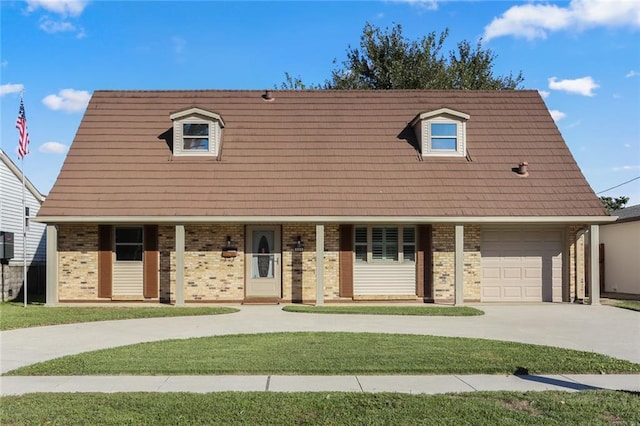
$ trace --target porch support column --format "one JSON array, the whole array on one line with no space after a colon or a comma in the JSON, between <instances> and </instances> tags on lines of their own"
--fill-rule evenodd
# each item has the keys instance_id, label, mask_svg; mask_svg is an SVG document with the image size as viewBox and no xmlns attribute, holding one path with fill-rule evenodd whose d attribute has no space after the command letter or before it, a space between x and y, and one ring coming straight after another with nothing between
<instances>
[{"instance_id":1,"label":"porch support column","mask_svg":"<svg viewBox=\"0 0 640 426\"><path fill-rule=\"evenodd\" d=\"M316 306L322 306L324 303L324 233L324 224L316 224Z\"/></svg>"},{"instance_id":2,"label":"porch support column","mask_svg":"<svg viewBox=\"0 0 640 426\"><path fill-rule=\"evenodd\" d=\"M463 283L464 277L464 226L460 224L455 224L455 258L454 262L455 272L454 278L455 282L455 299L454 304L457 306L464 304Z\"/></svg>"},{"instance_id":3,"label":"porch support column","mask_svg":"<svg viewBox=\"0 0 640 426\"><path fill-rule=\"evenodd\" d=\"M51 224L47 224L46 229L46 306L56 306L58 303L58 244L58 235L56 225Z\"/></svg>"},{"instance_id":4,"label":"porch support column","mask_svg":"<svg viewBox=\"0 0 640 426\"><path fill-rule=\"evenodd\" d=\"M600 305L600 279L599 256L599 225L595 224L589 226L590 242L590 264L589 297L589 305Z\"/></svg>"},{"instance_id":5,"label":"porch support column","mask_svg":"<svg viewBox=\"0 0 640 426\"><path fill-rule=\"evenodd\" d=\"M185 238L185 228L183 224L176 225L175 246L176 277L175 300L176 306L183 306L185 302L184 299L184 260Z\"/></svg>"}]
</instances>

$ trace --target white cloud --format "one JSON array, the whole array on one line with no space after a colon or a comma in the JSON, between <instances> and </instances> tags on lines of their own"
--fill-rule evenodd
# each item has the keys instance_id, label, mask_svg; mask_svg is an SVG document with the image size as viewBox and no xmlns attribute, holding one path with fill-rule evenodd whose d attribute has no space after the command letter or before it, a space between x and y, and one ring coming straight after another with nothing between
<instances>
[{"instance_id":1,"label":"white cloud","mask_svg":"<svg viewBox=\"0 0 640 426\"><path fill-rule=\"evenodd\" d=\"M640 28L640 2L633 0L618 1L614 2L610 0L572 0L566 8L555 5L537 3L513 6L486 26L483 37L485 41L502 36L511 36L525 38L530 40L538 38L545 39L550 32L575 29L579 30L596 27L619 27L628 26L632 28Z\"/></svg>"},{"instance_id":2,"label":"white cloud","mask_svg":"<svg viewBox=\"0 0 640 426\"><path fill-rule=\"evenodd\" d=\"M40 28L44 31L50 34L65 32L76 32L76 37L80 39L84 37L86 34L83 28L79 27L72 23L68 21L63 20L59 21L52 19L47 16L43 16L40 20Z\"/></svg>"},{"instance_id":3,"label":"white cloud","mask_svg":"<svg viewBox=\"0 0 640 426\"><path fill-rule=\"evenodd\" d=\"M0 86L0 96L5 96L3 95L21 92L24 88L24 84L5 84Z\"/></svg>"},{"instance_id":4,"label":"white cloud","mask_svg":"<svg viewBox=\"0 0 640 426\"><path fill-rule=\"evenodd\" d=\"M632 146L631 144L627 143L623 145L625 146L623 147L627 148L631 148Z\"/></svg>"},{"instance_id":5,"label":"white cloud","mask_svg":"<svg viewBox=\"0 0 640 426\"><path fill-rule=\"evenodd\" d=\"M400 3L406 3L418 8L429 10L438 10L438 0L391 0L391 2Z\"/></svg>"},{"instance_id":6,"label":"white cloud","mask_svg":"<svg viewBox=\"0 0 640 426\"><path fill-rule=\"evenodd\" d=\"M87 0L27 0L27 12L31 12L41 8L47 11L58 14L62 16L78 16L82 13L88 2Z\"/></svg>"},{"instance_id":7,"label":"white cloud","mask_svg":"<svg viewBox=\"0 0 640 426\"><path fill-rule=\"evenodd\" d=\"M622 166L618 166L612 167L612 169L611 170L615 172L624 171L631 171L640 170L640 165L626 165Z\"/></svg>"},{"instance_id":8,"label":"white cloud","mask_svg":"<svg viewBox=\"0 0 640 426\"><path fill-rule=\"evenodd\" d=\"M539 90L538 91L539 93L544 100L550 96L550 92L549 91Z\"/></svg>"},{"instance_id":9,"label":"white cloud","mask_svg":"<svg viewBox=\"0 0 640 426\"><path fill-rule=\"evenodd\" d=\"M40 23L40 28L48 33L54 33L75 31L76 29L75 25L67 21L55 21L46 16L41 18Z\"/></svg>"},{"instance_id":10,"label":"white cloud","mask_svg":"<svg viewBox=\"0 0 640 426\"><path fill-rule=\"evenodd\" d=\"M63 144L58 142L51 141L43 144L38 148L39 152L45 153L56 154L63 154L67 152L68 148L67 146Z\"/></svg>"},{"instance_id":11,"label":"white cloud","mask_svg":"<svg viewBox=\"0 0 640 426\"><path fill-rule=\"evenodd\" d=\"M633 70L630 70L625 76L626 78L630 78L637 77L639 75L640 75L637 71Z\"/></svg>"},{"instance_id":12,"label":"white cloud","mask_svg":"<svg viewBox=\"0 0 640 426\"><path fill-rule=\"evenodd\" d=\"M577 94L590 97L594 96L593 91L601 86L597 85L591 76L570 80L559 80L559 82L555 76L548 79L550 89L564 91L568 93Z\"/></svg>"},{"instance_id":13,"label":"white cloud","mask_svg":"<svg viewBox=\"0 0 640 426\"><path fill-rule=\"evenodd\" d=\"M566 117L566 113L562 112L558 110L551 110L549 111L555 123L561 120Z\"/></svg>"},{"instance_id":14,"label":"white cloud","mask_svg":"<svg viewBox=\"0 0 640 426\"><path fill-rule=\"evenodd\" d=\"M88 91L82 91L71 89L63 89L57 94L52 94L45 97L42 101L47 107L53 110L62 110L68 112L77 112L85 109L91 97Z\"/></svg>"}]
</instances>

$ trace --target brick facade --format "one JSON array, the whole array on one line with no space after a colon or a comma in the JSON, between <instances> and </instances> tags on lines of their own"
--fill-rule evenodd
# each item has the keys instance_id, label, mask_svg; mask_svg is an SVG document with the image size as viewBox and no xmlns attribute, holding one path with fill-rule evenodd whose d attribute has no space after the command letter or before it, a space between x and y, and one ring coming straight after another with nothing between
<instances>
[{"instance_id":1,"label":"brick facade","mask_svg":"<svg viewBox=\"0 0 640 426\"><path fill-rule=\"evenodd\" d=\"M184 301L189 302L240 302L245 298L245 226L241 224L190 224L185 226L184 277ZM58 296L61 301L98 301L98 225L60 224L58 228ZM282 302L313 303L316 299L315 224L283 224L282 229ZM450 224L434 224L432 235L433 296L436 302L449 303L455 299L455 226ZM159 277L159 302L175 302L176 268L175 226L161 225L158 230L158 240L160 264ZM471 302L480 301L481 281L480 225L464 225L464 301ZM567 230L568 280L570 300L584 297L584 240L580 226L568 226ZM324 280L324 298L327 302L347 300L339 297L339 225L325 225ZM229 235L238 249L236 257L222 257L222 248L226 243ZM294 248L298 235L304 246L304 251L298 253ZM381 297L388 300L393 297Z\"/></svg>"},{"instance_id":2,"label":"brick facade","mask_svg":"<svg viewBox=\"0 0 640 426\"><path fill-rule=\"evenodd\" d=\"M185 225L184 282L184 301L240 301L244 299L244 226L235 224L214 225ZM233 257L222 257L222 248L226 245L227 237L231 237L232 242L237 248L237 255Z\"/></svg>"},{"instance_id":3,"label":"brick facade","mask_svg":"<svg viewBox=\"0 0 640 426\"><path fill-rule=\"evenodd\" d=\"M98 225L60 224L58 228L58 296L60 300L98 300Z\"/></svg>"},{"instance_id":4,"label":"brick facade","mask_svg":"<svg viewBox=\"0 0 640 426\"><path fill-rule=\"evenodd\" d=\"M455 225L447 224L437 224L433 226L432 237L433 253L432 257L434 300L436 302L451 303L455 298ZM465 301L479 301L481 288L481 264L480 241L480 227L476 225L464 225L464 266L463 289Z\"/></svg>"}]
</instances>

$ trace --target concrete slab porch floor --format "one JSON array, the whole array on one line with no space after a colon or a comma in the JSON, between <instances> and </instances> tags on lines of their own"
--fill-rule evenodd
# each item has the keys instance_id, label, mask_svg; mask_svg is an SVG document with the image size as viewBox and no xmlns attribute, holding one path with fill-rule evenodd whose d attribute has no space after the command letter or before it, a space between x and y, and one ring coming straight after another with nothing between
<instances>
[{"instance_id":1,"label":"concrete slab porch floor","mask_svg":"<svg viewBox=\"0 0 640 426\"><path fill-rule=\"evenodd\" d=\"M162 318L97 322L21 329L0 332L0 371L4 373L19 367L63 356L112 347L151 341L232 334L301 331L333 331L399 333L480 338L538 344L601 353L640 364L640 313L608 306L542 303L538 304L473 304L486 313L477 317L423 317L307 314L282 312L282 306L265 305L239 306L240 312L228 315ZM520 390L609 388L640 391L640 375L485 376L348 376L326 377L288 376L211 376L97 377L0 377L0 394L40 391L96 391L100 389L105 392L146 390L207 392L218 390L264 390L276 391L319 390L390 391L420 393L459 392L474 390Z\"/></svg>"}]
</instances>

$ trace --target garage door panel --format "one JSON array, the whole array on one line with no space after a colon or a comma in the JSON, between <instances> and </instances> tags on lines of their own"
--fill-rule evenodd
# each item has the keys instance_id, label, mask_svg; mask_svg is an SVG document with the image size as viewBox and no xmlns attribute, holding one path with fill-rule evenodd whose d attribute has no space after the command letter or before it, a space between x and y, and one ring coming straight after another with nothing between
<instances>
[{"instance_id":1,"label":"garage door panel","mask_svg":"<svg viewBox=\"0 0 640 426\"><path fill-rule=\"evenodd\" d=\"M501 296L501 288L497 286L487 286L482 288L482 294L481 296L483 300L496 301L500 300Z\"/></svg>"},{"instance_id":2,"label":"garage door panel","mask_svg":"<svg viewBox=\"0 0 640 426\"><path fill-rule=\"evenodd\" d=\"M523 298L528 299L526 300L537 299L532 301L538 301L541 299L542 295L541 287L539 286L535 286L537 287L523 287Z\"/></svg>"},{"instance_id":3,"label":"garage door panel","mask_svg":"<svg viewBox=\"0 0 640 426\"><path fill-rule=\"evenodd\" d=\"M481 301L562 301L562 230L524 230L484 230L481 239L481 266L482 272Z\"/></svg>"},{"instance_id":4,"label":"garage door panel","mask_svg":"<svg viewBox=\"0 0 640 426\"><path fill-rule=\"evenodd\" d=\"M502 278L506 280L511 279L518 279L518 280L522 279L522 269L520 268L509 267L505 267L501 270L503 271Z\"/></svg>"},{"instance_id":5,"label":"garage door panel","mask_svg":"<svg viewBox=\"0 0 640 426\"><path fill-rule=\"evenodd\" d=\"M500 277L501 269L498 267L487 267L482 270L482 278L485 279L499 279Z\"/></svg>"},{"instance_id":6,"label":"garage door panel","mask_svg":"<svg viewBox=\"0 0 640 426\"><path fill-rule=\"evenodd\" d=\"M524 269L524 278L527 280L535 280L537 284L542 284L541 277L542 279L542 273L541 268L537 267L538 268L527 267L525 268Z\"/></svg>"},{"instance_id":7,"label":"garage door panel","mask_svg":"<svg viewBox=\"0 0 640 426\"><path fill-rule=\"evenodd\" d=\"M518 286L516 287L504 286L502 289L502 294L503 298L521 299L522 295L522 288Z\"/></svg>"}]
</instances>

